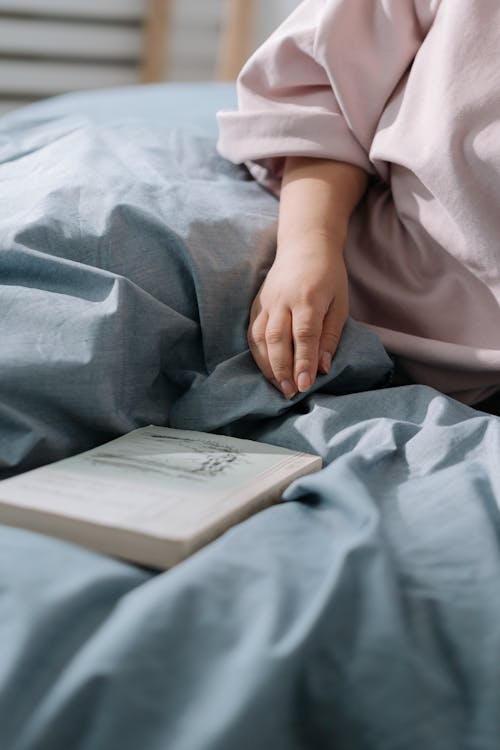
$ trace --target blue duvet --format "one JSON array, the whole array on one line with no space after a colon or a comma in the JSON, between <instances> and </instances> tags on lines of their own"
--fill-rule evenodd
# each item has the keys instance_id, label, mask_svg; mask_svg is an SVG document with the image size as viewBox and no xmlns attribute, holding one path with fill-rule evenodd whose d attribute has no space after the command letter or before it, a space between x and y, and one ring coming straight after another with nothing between
<instances>
[{"instance_id":1,"label":"blue duvet","mask_svg":"<svg viewBox=\"0 0 500 750\"><path fill-rule=\"evenodd\" d=\"M245 334L249 305L274 255L277 203L239 169L217 158L212 111L233 101L230 87L164 87L65 97L30 108L0 120L0 474L2 478L85 449L141 425L152 423L225 432L318 453L324 457L325 469L290 486L282 502L239 525L181 565L160 575L44 536L0 526L0 749L7 750L496 750L500 749L500 421L421 386L391 387L392 363L376 336L349 320L330 374L319 378L313 392L288 402L262 379L246 347Z\"/></svg>"}]
</instances>

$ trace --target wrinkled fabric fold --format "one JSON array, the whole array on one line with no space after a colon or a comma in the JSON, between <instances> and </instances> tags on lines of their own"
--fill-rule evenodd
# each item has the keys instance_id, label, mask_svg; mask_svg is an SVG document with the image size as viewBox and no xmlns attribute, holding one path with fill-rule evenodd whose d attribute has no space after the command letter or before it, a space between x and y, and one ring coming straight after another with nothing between
<instances>
[{"instance_id":1,"label":"wrinkled fabric fold","mask_svg":"<svg viewBox=\"0 0 500 750\"><path fill-rule=\"evenodd\" d=\"M0 164L0 457L12 471L82 449L139 424L176 418L220 425L225 432L322 455L327 469L292 485L282 502L244 522L177 567L160 575L45 536L0 525L0 747L10 750L164 750L422 750L497 750L500 733L500 628L500 488L498 478L500 422L423 386L386 387L391 364L376 335L349 320L329 378L321 378L314 392L288 402L266 383L251 361L245 342L247 303L260 284L274 250L276 201L248 180L246 173L215 157L213 140L169 129L159 118L165 97L175 111L176 97L168 86L108 95L113 108L133 110L154 99L152 120L117 122L35 122L26 114L2 121L5 164ZM64 110L65 100L46 104L50 113ZM24 129L7 126L25 121Z\"/></svg>"},{"instance_id":2,"label":"wrinkled fabric fold","mask_svg":"<svg viewBox=\"0 0 500 750\"><path fill-rule=\"evenodd\" d=\"M216 154L213 138L140 122L99 125L84 119L60 118L6 131L0 167L0 198L5 209L0 220L0 340L0 472L4 476L73 454L144 424L153 423L205 430L223 429L226 425L254 414L273 416L291 406L261 375L248 350L246 334L250 305L274 256L277 202L249 180L245 171L228 164ZM350 321L338 356L328 376L319 379L318 385L352 391L386 383L393 366L376 335Z\"/></svg>"}]
</instances>

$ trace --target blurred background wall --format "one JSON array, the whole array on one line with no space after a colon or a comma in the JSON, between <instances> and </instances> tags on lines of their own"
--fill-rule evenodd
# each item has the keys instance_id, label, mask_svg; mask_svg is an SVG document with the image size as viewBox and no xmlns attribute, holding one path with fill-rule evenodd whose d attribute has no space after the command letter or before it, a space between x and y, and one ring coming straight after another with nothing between
<instances>
[{"instance_id":1,"label":"blurred background wall","mask_svg":"<svg viewBox=\"0 0 500 750\"><path fill-rule=\"evenodd\" d=\"M257 7L257 19L254 37L254 41L257 43L264 40L271 31L299 4L299 0L259 0Z\"/></svg>"},{"instance_id":2,"label":"blurred background wall","mask_svg":"<svg viewBox=\"0 0 500 750\"><path fill-rule=\"evenodd\" d=\"M178 81L227 80L233 79L243 60L281 21L298 4L298 0L0 0L0 113L37 99L69 91L166 80Z\"/></svg>"}]
</instances>

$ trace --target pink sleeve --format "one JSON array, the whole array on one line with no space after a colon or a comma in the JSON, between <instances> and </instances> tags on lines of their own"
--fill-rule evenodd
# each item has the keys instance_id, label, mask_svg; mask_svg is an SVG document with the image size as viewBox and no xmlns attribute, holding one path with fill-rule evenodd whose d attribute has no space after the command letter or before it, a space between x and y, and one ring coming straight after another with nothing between
<instances>
[{"instance_id":1,"label":"pink sleeve","mask_svg":"<svg viewBox=\"0 0 500 750\"><path fill-rule=\"evenodd\" d=\"M371 174L375 171L369 157L371 143L386 104L412 62L435 16L440 0L305 0L254 54L241 71L237 84L239 110L218 112L219 135L218 148L220 155L236 163L246 162L256 178L277 193L285 156L296 155L329 158L356 164Z\"/></svg>"}]
</instances>

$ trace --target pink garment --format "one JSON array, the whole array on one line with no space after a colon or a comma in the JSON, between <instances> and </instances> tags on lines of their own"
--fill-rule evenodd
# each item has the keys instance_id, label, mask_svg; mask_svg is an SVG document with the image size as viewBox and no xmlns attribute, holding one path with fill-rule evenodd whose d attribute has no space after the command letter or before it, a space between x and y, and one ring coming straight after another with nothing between
<instances>
[{"instance_id":1,"label":"pink garment","mask_svg":"<svg viewBox=\"0 0 500 750\"><path fill-rule=\"evenodd\" d=\"M366 195L352 216L346 248L352 316L376 330L388 350L395 355L411 379L429 385L471 404L500 388L500 0L305 0L246 64L238 80L239 111L219 113L219 152L234 163L246 162L257 179L277 194L285 155L305 155L335 159L359 165L374 176Z\"/></svg>"}]
</instances>

